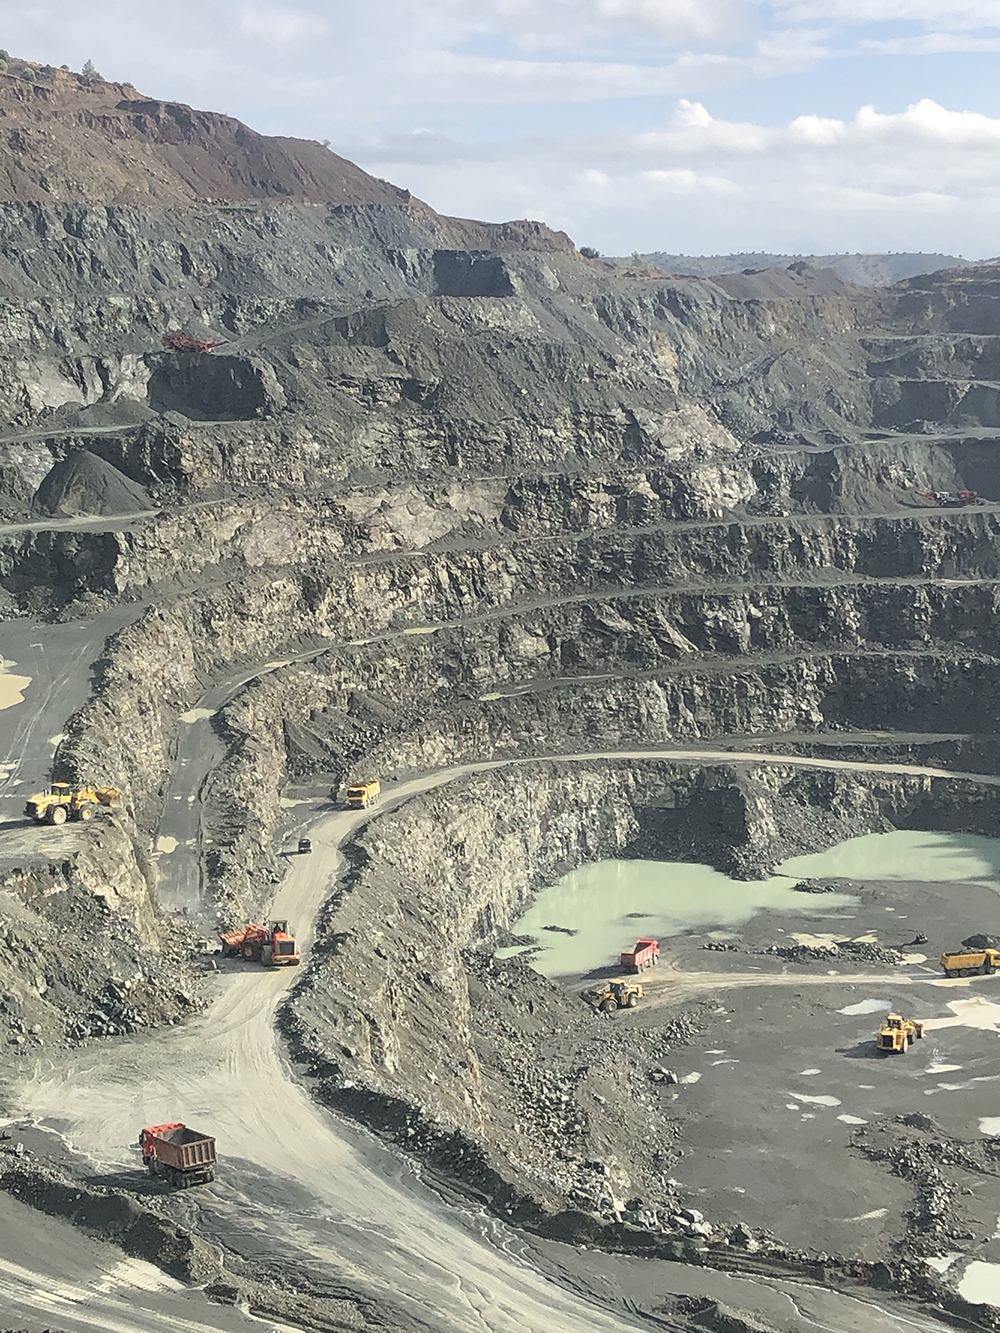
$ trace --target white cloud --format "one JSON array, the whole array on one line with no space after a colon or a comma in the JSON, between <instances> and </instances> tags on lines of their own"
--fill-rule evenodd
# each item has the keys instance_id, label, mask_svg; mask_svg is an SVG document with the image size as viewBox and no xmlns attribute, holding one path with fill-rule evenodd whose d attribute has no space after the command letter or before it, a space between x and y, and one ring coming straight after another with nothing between
<instances>
[{"instance_id":1,"label":"white cloud","mask_svg":"<svg viewBox=\"0 0 1000 1333\"><path fill-rule=\"evenodd\" d=\"M503 33L522 46L536 48L555 45L568 49L596 35L635 30L668 44L717 40L727 43L753 25L758 7L756 0L445 0L444 6L452 23L480 32Z\"/></svg>"},{"instance_id":2,"label":"white cloud","mask_svg":"<svg viewBox=\"0 0 1000 1333\"><path fill-rule=\"evenodd\" d=\"M327 23L313 14L272 6L256 5L243 10L239 17L238 30L243 35L262 42L269 46L284 47L322 39L328 36L330 30Z\"/></svg>"},{"instance_id":3,"label":"white cloud","mask_svg":"<svg viewBox=\"0 0 1000 1333\"><path fill-rule=\"evenodd\" d=\"M858 43L858 49L876 55L940 55L1000 51L1000 37L993 37L974 35L962 35L944 32L934 32L924 35L880 40L866 39Z\"/></svg>"},{"instance_id":4,"label":"white cloud","mask_svg":"<svg viewBox=\"0 0 1000 1333\"><path fill-rule=\"evenodd\" d=\"M833 22L851 24L867 24L893 22L920 22L947 28L1000 27L1000 14L996 0L779 0L776 7L794 22Z\"/></svg>"}]
</instances>

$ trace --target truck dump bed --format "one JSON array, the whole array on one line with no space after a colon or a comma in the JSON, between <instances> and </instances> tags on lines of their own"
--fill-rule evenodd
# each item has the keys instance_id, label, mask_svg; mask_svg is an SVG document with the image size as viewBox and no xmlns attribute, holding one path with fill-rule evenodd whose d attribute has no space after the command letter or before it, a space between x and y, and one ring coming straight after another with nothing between
<instances>
[{"instance_id":1,"label":"truck dump bed","mask_svg":"<svg viewBox=\"0 0 1000 1333\"><path fill-rule=\"evenodd\" d=\"M143 1149L143 1161L157 1174L171 1178L173 1173L189 1177L193 1174L211 1180L211 1170L215 1163L215 1138L196 1129L189 1129L186 1124L154 1125L152 1129L144 1129L140 1137L140 1144Z\"/></svg>"},{"instance_id":2,"label":"truck dump bed","mask_svg":"<svg viewBox=\"0 0 1000 1333\"><path fill-rule=\"evenodd\" d=\"M157 1139L157 1157L181 1170L188 1170L201 1166L214 1164L216 1158L214 1137L207 1136L185 1126Z\"/></svg>"}]
</instances>

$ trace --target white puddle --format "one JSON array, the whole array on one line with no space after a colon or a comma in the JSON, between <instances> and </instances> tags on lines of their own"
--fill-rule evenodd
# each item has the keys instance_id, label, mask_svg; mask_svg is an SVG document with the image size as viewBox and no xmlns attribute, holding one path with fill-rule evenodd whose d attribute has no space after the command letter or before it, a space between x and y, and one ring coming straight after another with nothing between
<instances>
[{"instance_id":1,"label":"white puddle","mask_svg":"<svg viewBox=\"0 0 1000 1333\"><path fill-rule=\"evenodd\" d=\"M862 1215L846 1219L849 1222L856 1222L879 1219L887 1215L889 1209L885 1208L874 1210ZM842 1120L845 1117L837 1117Z\"/></svg>"},{"instance_id":2,"label":"white puddle","mask_svg":"<svg viewBox=\"0 0 1000 1333\"><path fill-rule=\"evenodd\" d=\"M178 840L171 836L162 835L158 837L156 845L156 851L160 853L169 854L175 850L178 844Z\"/></svg>"},{"instance_id":3,"label":"white puddle","mask_svg":"<svg viewBox=\"0 0 1000 1333\"><path fill-rule=\"evenodd\" d=\"M814 1076L820 1074L822 1071L818 1069L811 1068L800 1072L800 1076Z\"/></svg>"},{"instance_id":4,"label":"white puddle","mask_svg":"<svg viewBox=\"0 0 1000 1333\"><path fill-rule=\"evenodd\" d=\"M836 1117L838 1121L842 1122L849 1125L863 1125L869 1122L865 1119L848 1114L841 1114ZM883 1216L887 1210L883 1209L878 1211L879 1212L863 1215L867 1217ZM853 1220L863 1220L862 1218L858 1218Z\"/></svg>"},{"instance_id":5,"label":"white puddle","mask_svg":"<svg viewBox=\"0 0 1000 1333\"><path fill-rule=\"evenodd\" d=\"M791 1111L800 1111L800 1106L795 1103L787 1103L785 1108Z\"/></svg>"},{"instance_id":6,"label":"white puddle","mask_svg":"<svg viewBox=\"0 0 1000 1333\"><path fill-rule=\"evenodd\" d=\"M958 1286L959 1294L972 1303L982 1303L1000 1306L1000 1264L990 1263L983 1261L973 1261L965 1270Z\"/></svg>"},{"instance_id":7,"label":"white puddle","mask_svg":"<svg viewBox=\"0 0 1000 1333\"><path fill-rule=\"evenodd\" d=\"M924 1031L934 1031L957 1026L964 1026L980 1030L996 1032L1000 1029L1000 1004L981 996L975 996L969 999L950 1001L947 1006L955 1017L924 1020Z\"/></svg>"},{"instance_id":8,"label":"white puddle","mask_svg":"<svg viewBox=\"0 0 1000 1333\"><path fill-rule=\"evenodd\" d=\"M956 1260L962 1257L961 1252L951 1252L940 1256L925 1257L923 1262L937 1272L943 1274L954 1264Z\"/></svg>"},{"instance_id":9,"label":"white puddle","mask_svg":"<svg viewBox=\"0 0 1000 1333\"><path fill-rule=\"evenodd\" d=\"M794 1097L798 1102L829 1107L833 1107L841 1105L841 1100L830 1095L814 1095L794 1094L787 1094Z\"/></svg>"},{"instance_id":10,"label":"white puddle","mask_svg":"<svg viewBox=\"0 0 1000 1333\"><path fill-rule=\"evenodd\" d=\"M191 724L214 717L217 710L202 708L194 708L178 716L180 721L187 724Z\"/></svg>"},{"instance_id":11,"label":"white puddle","mask_svg":"<svg viewBox=\"0 0 1000 1333\"><path fill-rule=\"evenodd\" d=\"M678 1079L681 1084L690 1085L694 1084L700 1081L702 1076L700 1072L692 1072Z\"/></svg>"},{"instance_id":12,"label":"white puddle","mask_svg":"<svg viewBox=\"0 0 1000 1333\"><path fill-rule=\"evenodd\" d=\"M986 1135L993 1136L1000 1135L1000 1117L984 1117L979 1120L979 1128L980 1132Z\"/></svg>"},{"instance_id":13,"label":"white puddle","mask_svg":"<svg viewBox=\"0 0 1000 1333\"><path fill-rule=\"evenodd\" d=\"M875 999L866 999L842 1008L836 1012L846 1015L863 1015L890 1010L892 1006L890 1001Z\"/></svg>"},{"instance_id":14,"label":"white puddle","mask_svg":"<svg viewBox=\"0 0 1000 1333\"><path fill-rule=\"evenodd\" d=\"M937 1076L950 1072L955 1072L961 1070L962 1066L952 1064L938 1063L932 1063L927 1066L925 1071L928 1075Z\"/></svg>"},{"instance_id":15,"label":"white puddle","mask_svg":"<svg viewBox=\"0 0 1000 1333\"><path fill-rule=\"evenodd\" d=\"M9 669L17 664L13 661L0 657L0 711L4 710L23 702L24 696L23 692L31 683L32 677L10 674Z\"/></svg>"},{"instance_id":16,"label":"white puddle","mask_svg":"<svg viewBox=\"0 0 1000 1333\"><path fill-rule=\"evenodd\" d=\"M65 733L59 733L48 738L46 742L54 748L57 748L60 743L65 739Z\"/></svg>"}]
</instances>

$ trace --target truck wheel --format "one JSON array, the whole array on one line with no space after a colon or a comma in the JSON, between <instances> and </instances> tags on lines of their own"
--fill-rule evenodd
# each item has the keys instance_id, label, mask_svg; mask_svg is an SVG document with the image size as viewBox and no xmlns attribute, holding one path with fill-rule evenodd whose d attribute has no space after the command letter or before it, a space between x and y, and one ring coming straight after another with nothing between
<instances>
[{"instance_id":1,"label":"truck wheel","mask_svg":"<svg viewBox=\"0 0 1000 1333\"><path fill-rule=\"evenodd\" d=\"M61 825L65 823L67 819L67 812L65 807L61 805L55 805L50 807L47 816L48 822L53 825Z\"/></svg>"},{"instance_id":2,"label":"truck wheel","mask_svg":"<svg viewBox=\"0 0 1000 1333\"><path fill-rule=\"evenodd\" d=\"M251 942L246 942L242 947L242 956L245 961L257 961L260 957L260 946Z\"/></svg>"},{"instance_id":3,"label":"truck wheel","mask_svg":"<svg viewBox=\"0 0 1000 1333\"><path fill-rule=\"evenodd\" d=\"M917 1039L922 1039L924 1035L923 1026L922 1024L917 1026L915 1031L915 1035Z\"/></svg>"},{"instance_id":4,"label":"truck wheel","mask_svg":"<svg viewBox=\"0 0 1000 1333\"><path fill-rule=\"evenodd\" d=\"M79 820L84 822L92 820L94 812L92 805L88 803L82 806L79 810L77 816Z\"/></svg>"},{"instance_id":5,"label":"truck wheel","mask_svg":"<svg viewBox=\"0 0 1000 1333\"><path fill-rule=\"evenodd\" d=\"M945 976L948 978L953 978L958 975L956 971L952 969L945 969Z\"/></svg>"},{"instance_id":6,"label":"truck wheel","mask_svg":"<svg viewBox=\"0 0 1000 1333\"><path fill-rule=\"evenodd\" d=\"M964 969L959 969L958 974L961 977L967 977L973 975L974 969L966 968L962 968Z\"/></svg>"},{"instance_id":7,"label":"truck wheel","mask_svg":"<svg viewBox=\"0 0 1000 1333\"><path fill-rule=\"evenodd\" d=\"M608 1013L612 1013L616 1011L618 1007L617 1002L612 998L608 998L601 1003L600 1007L603 1012Z\"/></svg>"},{"instance_id":8,"label":"truck wheel","mask_svg":"<svg viewBox=\"0 0 1000 1333\"><path fill-rule=\"evenodd\" d=\"M630 994L627 999L627 1007L631 1008L635 1008L638 1003L638 998L635 994Z\"/></svg>"}]
</instances>

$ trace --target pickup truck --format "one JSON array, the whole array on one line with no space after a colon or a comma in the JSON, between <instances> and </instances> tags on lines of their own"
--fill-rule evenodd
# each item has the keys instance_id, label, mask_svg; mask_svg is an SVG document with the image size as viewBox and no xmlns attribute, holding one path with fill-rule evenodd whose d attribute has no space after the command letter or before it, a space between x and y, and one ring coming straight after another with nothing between
<instances>
[{"instance_id":1,"label":"pickup truck","mask_svg":"<svg viewBox=\"0 0 1000 1333\"><path fill-rule=\"evenodd\" d=\"M632 950L620 953L620 966L637 973L647 967L655 965L658 961L660 950L658 939L639 939Z\"/></svg>"},{"instance_id":2,"label":"pickup truck","mask_svg":"<svg viewBox=\"0 0 1000 1333\"><path fill-rule=\"evenodd\" d=\"M216 1161L215 1139L191 1129L179 1121L142 1129L139 1136L142 1159L150 1175L164 1178L172 1188L182 1188L213 1181Z\"/></svg>"}]
</instances>

